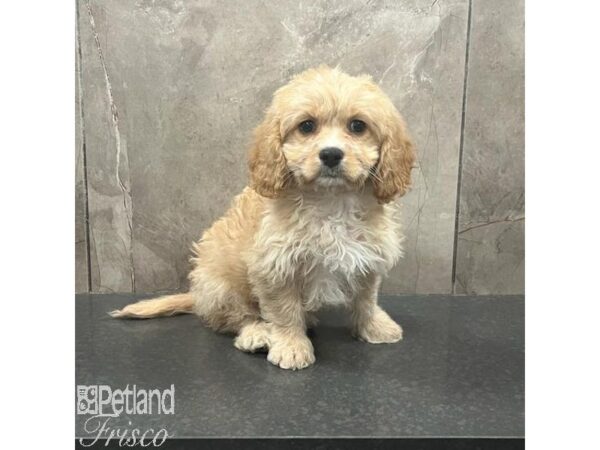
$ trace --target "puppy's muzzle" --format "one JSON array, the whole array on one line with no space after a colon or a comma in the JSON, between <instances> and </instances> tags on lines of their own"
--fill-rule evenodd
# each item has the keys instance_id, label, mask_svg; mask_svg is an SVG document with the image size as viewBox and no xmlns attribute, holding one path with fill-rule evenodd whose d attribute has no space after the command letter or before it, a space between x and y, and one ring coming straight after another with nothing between
<instances>
[{"instance_id":1,"label":"puppy's muzzle","mask_svg":"<svg viewBox=\"0 0 600 450\"><path fill-rule=\"evenodd\" d=\"M332 169L338 166L342 160L344 156L344 154L342 150L338 148L334 147L328 147L321 150L319 154L319 158L324 165Z\"/></svg>"}]
</instances>

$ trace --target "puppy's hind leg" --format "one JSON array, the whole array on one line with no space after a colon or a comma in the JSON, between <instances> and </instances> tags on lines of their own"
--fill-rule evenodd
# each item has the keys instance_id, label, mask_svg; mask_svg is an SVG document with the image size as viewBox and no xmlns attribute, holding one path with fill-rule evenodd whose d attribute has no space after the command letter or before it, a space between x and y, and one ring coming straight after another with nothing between
<instances>
[{"instance_id":1,"label":"puppy's hind leg","mask_svg":"<svg viewBox=\"0 0 600 450\"><path fill-rule=\"evenodd\" d=\"M244 327L260 320L258 303L239 289L235 289L226 279L213 276L200 269L193 272L192 283L192 290L195 301L194 312L211 328L219 332L239 334Z\"/></svg>"},{"instance_id":2,"label":"puppy's hind leg","mask_svg":"<svg viewBox=\"0 0 600 450\"><path fill-rule=\"evenodd\" d=\"M234 346L240 350L246 352L254 352L262 350L267 351L269 344L269 333L268 324L261 320L256 320L245 325L241 328L238 335L234 341Z\"/></svg>"},{"instance_id":3,"label":"puppy's hind leg","mask_svg":"<svg viewBox=\"0 0 600 450\"><path fill-rule=\"evenodd\" d=\"M224 287L222 283L209 283L205 278L203 288L203 292L196 304L196 312L210 327L219 331L237 334L234 340L234 346L243 352L254 352L268 347L268 337L269 333L268 326L260 317L258 305L250 296L245 296L228 288Z\"/></svg>"}]
</instances>

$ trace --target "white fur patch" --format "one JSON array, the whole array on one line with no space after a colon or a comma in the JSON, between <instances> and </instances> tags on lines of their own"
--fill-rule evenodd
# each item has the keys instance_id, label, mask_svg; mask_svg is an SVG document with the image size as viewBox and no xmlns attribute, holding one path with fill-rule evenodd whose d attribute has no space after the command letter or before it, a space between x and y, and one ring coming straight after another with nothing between
<instances>
[{"instance_id":1,"label":"white fur patch","mask_svg":"<svg viewBox=\"0 0 600 450\"><path fill-rule=\"evenodd\" d=\"M296 285L301 291L306 310L315 310L326 304L345 304L360 288L360 280L370 273L385 275L401 255L401 237L397 205L378 205L372 194L321 192L308 193L293 199L286 198L270 202L258 233L254 253L255 257L250 266L274 285Z\"/></svg>"}]
</instances>

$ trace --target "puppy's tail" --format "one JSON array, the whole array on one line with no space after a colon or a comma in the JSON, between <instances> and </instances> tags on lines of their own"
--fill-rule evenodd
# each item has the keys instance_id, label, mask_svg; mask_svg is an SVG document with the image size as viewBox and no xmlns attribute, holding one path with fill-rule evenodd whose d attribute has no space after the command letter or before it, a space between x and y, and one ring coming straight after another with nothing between
<instances>
[{"instance_id":1,"label":"puppy's tail","mask_svg":"<svg viewBox=\"0 0 600 450\"><path fill-rule=\"evenodd\" d=\"M191 293L178 294L165 296L154 299L140 301L126 306L122 309L109 312L109 315L115 318L126 318L145 319L180 314L193 313L194 302Z\"/></svg>"}]
</instances>

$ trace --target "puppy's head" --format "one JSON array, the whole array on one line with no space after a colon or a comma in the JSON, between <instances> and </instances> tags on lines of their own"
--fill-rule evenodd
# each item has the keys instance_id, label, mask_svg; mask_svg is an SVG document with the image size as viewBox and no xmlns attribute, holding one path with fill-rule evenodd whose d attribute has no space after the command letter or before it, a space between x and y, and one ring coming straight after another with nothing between
<instances>
[{"instance_id":1,"label":"puppy's head","mask_svg":"<svg viewBox=\"0 0 600 450\"><path fill-rule=\"evenodd\" d=\"M374 194L380 202L385 203L406 192L411 182L410 172L415 161L413 146L406 132L403 120L391 101L368 76L352 77L338 70L322 66L302 73L277 91L262 123L257 127L249 158L251 185L259 194L268 197L276 197L287 189L315 190L333 188L345 190L360 190L367 182L372 184Z\"/></svg>"}]
</instances>

